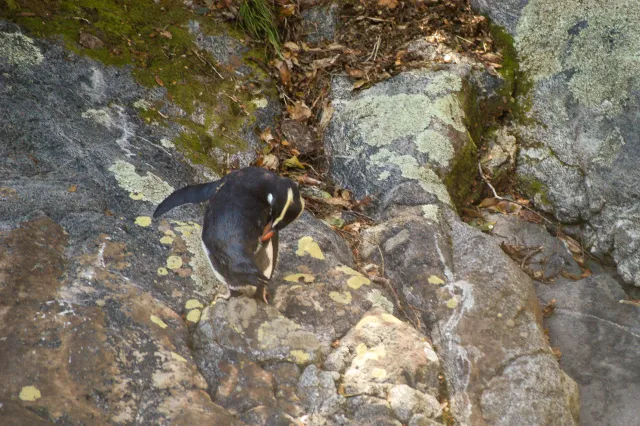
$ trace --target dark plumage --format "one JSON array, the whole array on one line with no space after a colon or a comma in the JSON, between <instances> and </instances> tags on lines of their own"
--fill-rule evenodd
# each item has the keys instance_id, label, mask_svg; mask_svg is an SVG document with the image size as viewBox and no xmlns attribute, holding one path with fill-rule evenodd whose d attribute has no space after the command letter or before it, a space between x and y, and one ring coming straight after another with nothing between
<instances>
[{"instance_id":1,"label":"dark plumage","mask_svg":"<svg viewBox=\"0 0 640 426\"><path fill-rule=\"evenodd\" d=\"M266 284L271 277L277 263L278 245L278 232L300 216L304 208L304 202L300 195L298 187L293 181L261 168L247 167L231 173L219 180L211 183L188 186L175 191L160 204L154 213L155 218L178 206L189 203L209 202L205 211L202 236L203 245L216 277L227 286L228 292L223 297L228 298L232 291L247 285L257 286L256 295L260 295L266 302Z\"/></svg>"}]
</instances>

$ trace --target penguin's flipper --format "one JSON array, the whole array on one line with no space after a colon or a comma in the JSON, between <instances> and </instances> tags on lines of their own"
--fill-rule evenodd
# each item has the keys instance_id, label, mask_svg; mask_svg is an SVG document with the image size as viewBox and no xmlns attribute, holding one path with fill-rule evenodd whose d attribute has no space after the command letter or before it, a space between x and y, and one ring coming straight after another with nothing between
<instances>
[{"instance_id":1,"label":"penguin's flipper","mask_svg":"<svg viewBox=\"0 0 640 426\"><path fill-rule=\"evenodd\" d=\"M213 182L188 186L177 190L160 203L153 215L154 218L158 218L165 213L174 208L184 204L205 202L214 196L223 183L223 179Z\"/></svg>"}]
</instances>

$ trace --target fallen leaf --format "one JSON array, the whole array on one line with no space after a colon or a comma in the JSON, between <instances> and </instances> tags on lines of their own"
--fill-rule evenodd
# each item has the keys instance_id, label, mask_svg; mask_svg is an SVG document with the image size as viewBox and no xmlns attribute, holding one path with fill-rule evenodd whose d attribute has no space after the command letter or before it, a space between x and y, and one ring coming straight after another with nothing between
<instances>
[{"instance_id":1,"label":"fallen leaf","mask_svg":"<svg viewBox=\"0 0 640 426\"><path fill-rule=\"evenodd\" d=\"M282 146L290 146L290 142L287 141L287 140L283 140L280 142Z\"/></svg>"},{"instance_id":2,"label":"fallen leaf","mask_svg":"<svg viewBox=\"0 0 640 426\"><path fill-rule=\"evenodd\" d=\"M365 76L365 72L362 70L354 68L352 68L347 65L346 64L345 69L348 75L353 78L361 78Z\"/></svg>"},{"instance_id":3,"label":"fallen leaf","mask_svg":"<svg viewBox=\"0 0 640 426\"><path fill-rule=\"evenodd\" d=\"M262 160L262 166L267 168L271 170L276 170L278 167L279 163L279 159L273 154L269 154L265 156L264 156Z\"/></svg>"},{"instance_id":4,"label":"fallen leaf","mask_svg":"<svg viewBox=\"0 0 640 426\"><path fill-rule=\"evenodd\" d=\"M168 39L172 39L172 34L168 31L164 30L162 30L158 33L163 37L164 37Z\"/></svg>"},{"instance_id":5,"label":"fallen leaf","mask_svg":"<svg viewBox=\"0 0 640 426\"><path fill-rule=\"evenodd\" d=\"M552 298L542 311L543 317L547 318L550 317L553 313L557 305L557 300Z\"/></svg>"},{"instance_id":6,"label":"fallen leaf","mask_svg":"<svg viewBox=\"0 0 640 426\"><path fill-rule=\"evenodd\" d=\"M290 87L291 85L291 72L286 62L285 61L275 60L274 63L277 68L279 72L282 84L286 86L286 87Z\"/></svg>"},{"instance_id":7,"label":"fallen leaf","mask_svg":"<svg viewBox=\"0 0 640 426\"><path fill-rule=\"evenodd\" d=\"M311 64L314 70L322 69L333 65L340 56L340 54L337 55L331 58L324 58L317 60L313 61L312 64Z\"/></svg>"},{"instance_id":8,"label":"fallen leaf","mask_svg":"<svg viewBox=\"0 0 640 426\"><path fill-rule=\"evenodd\" d=\"M343 219L339 218L332 217L328 217L324 219L328 224L337 228L341 228L344 226L345 222Z\"/></svg>"},{"instance_id":9,"label":"fallen leaf","mask_svg":"<svg viewBox=\"0 0 640 426\"><path fill-rule=\"evenodd\" d=\"M304 165L300 162L296 155L290 158L285 160L284 160L283 164L285 168L297 168L304 169Z\"/></svg>"},{"instance_id":10,"label":"fallen leaf","mask_svg":"<svg viewBox=\"0 0 640 426\"><path fill-rule=\"evenodd\" d=\"M156 81L158 85L163 86L164 86L164 84L162 80L161 80L159 76L155 76L155 81Z\"/></svg>"},{"instance_id":11,"label":"fallen leaf","mask_svg":"<svg viewBox=\"0 0 640 426\"><path fill-rule=\"evenodd\" d=\"M77 185L72 185L68 188L68 192L71 192L72 193L77 191Z\"/></svg>"},{"instance_id":12,"label":"fallen leaf","mask_svg":"<svg viewBox=\"0 0 640 426\"><path fill-rule=\"evenodd\" d=\"M377 5L381 7L385 7L391 10L393 10L398 5L398 1L396 0L378 0L378 1Z\"/></svg>"},{"instance_id":13,"label":"fallen leaf","mask_svg":"<svg viewBox=\"0 0 640 426\"><path fill-rule=\"evenodd\" d=\"M271 128L269 127L268 126L265 130L260 133L260 139L267 143L268 143L274 140L275 139L272 134L271 132Z\"/></svg>"},{"instance_id":14,"label":"fallen leaf","mask_svg":"<svg viewBox=\"0 0 640 426\"><path fill-rule=\"evenodd\" d=\"M490 62L499 62L502 58L502 57L496 54L490 52L482 55L482 58Z\"/></svg>"},{"instance_id":15,"label":"fallen leaf","mask_svg":"<svg viewBox=\"0 0 640 426\"><path fill-rule=\"evenodd\" d=\"M293 52L299 52L300 50L300 46L296 43L290 41L285 43L284 43L283 47Z\"/></svg>"},{"instance_id":16,"label":"fallen leaf","mask_svg":"<svg viewBox=\"0 0 640 426\"><path fill-rule=\"evenodd\" d=\"M326 198L321 200L326 203L331 205L335 205L350 208L351 206L351 202L344 200L341 198L333 197L329 197L331 198Z\"/></svg>"},{"instance_id":17,"label":"fallen leaf","mask_svg":"<svg viewBox=\"0 0 640 426\"><path fill-rule=\"evenodd\" d=\"M333 106L329 103L324 106L319 124L320 131L324 131L324 130L329 123L335 110Z\"/></svg>"},{"instance_id":18,"label":"fallen leaf","mask_svg":"<svg viewBox=\"0 0 640 426\"><path fill-rule=\"evenodd\" d=\"M484 198L478 206L480 208L484 208L497 205L498 204L500 200L497 198Z\"/></svg>"},{"instance_id":19,"label":"fallen leaf","mask_svg":"<svg viewBox=\"0 0 640 426\"><path fill-rule=\"evenodd\" d=\"M364 80L359 80L354 83L352 87L354 89L358 89L362 87L366 84L368 83L368 81L363 79Z\"/></svg>"},{"instance_id":20,"label":"fallen leaf","mask_svg":"<svg viewBox=\"0 0 640 426\"><path fill-rule=\"evenodd\" d=\"M288 104L287 109L291 118L296 121L304 121L308 119L312 115L311 111L307 105L302 101L296 101L293 106Z\"/></svg>"}]
</instances>

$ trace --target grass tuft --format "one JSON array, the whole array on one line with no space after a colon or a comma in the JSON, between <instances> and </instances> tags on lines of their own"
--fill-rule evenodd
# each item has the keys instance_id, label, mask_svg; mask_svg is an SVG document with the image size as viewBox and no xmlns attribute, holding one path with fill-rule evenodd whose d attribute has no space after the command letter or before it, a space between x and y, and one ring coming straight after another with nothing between
<instances>
[{"instance_id":1,"label":"grass tuft","mask_svg":"<svg viewBox=\"0 0 640 426\"><path fill-rule=\"evenodd\" d=\"M241 27L254 38L264 41L272 46L277 54L280 55L280 39L276 23L276 19L269 0L244 0L239 9L239 19Z\"/></svg>"}]
</instances>

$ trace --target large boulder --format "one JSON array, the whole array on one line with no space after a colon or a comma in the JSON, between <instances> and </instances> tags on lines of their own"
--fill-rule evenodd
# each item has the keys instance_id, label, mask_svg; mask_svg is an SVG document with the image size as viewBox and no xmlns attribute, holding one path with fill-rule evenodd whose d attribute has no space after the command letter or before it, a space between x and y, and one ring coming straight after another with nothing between
<instances>
[{"instance_id":1,"label":"large boulder","mask_svg":"<svg viewBox=\"0 0 640 426\"><path fill-rule=\"evenodd\" d=\"M637 131L640 111L640 79L635 71L637 67L637 52L640 47L640 4L632 0L621 0L605 3L595 0L558 2L542 0L510 2L487 0L476 0L471 2L511 33L520 62L521 80L519 86L529 90L519 90L517 101L526 115L515 131L521 146L518 163L518 174L523 188L536 198L538 207L552 213L562 222L579 225L585 245L598 257L612 256L625 283L640 286L640 218L637 201L640 194L640 176L637 172L637 165L640 160L640 136Z\"/></svg>"},{"instance_id":2,"label":"large boulder","mask_svg":"<svg viewBox=\"0 0 640 426\"><path fill-rule=\"evenodd\" d=\"M145 89L136 84L129 71L104 65L72 54L57 44L34 40L19 32L15 26L4 24L0 37L0 168L0 324L0 373L3 385L0 390L0 424L28 424L51 423L82 424L108 423L115 424L238 424L231 414L212 401L187 345L188 333L185 305L209 301L217 287L197 242L199 215L194 207L182 210L181 221L167 220L153 224L150 217L155 205L177 185L196 179L194 171L180 162L181 157L169 142L178 133L167 127L144 125L134 106L141 98L161 99L162 91Z\"/></svg>"},{"instance_id":3,"label":"large boulder","mask_svg":"<svg viewBox=\"0 0 640 426\"><path fill-rule=\"evenodd\" d=\"M376 197L372 213L380 222L363 234L363 257L384 267L384 272L396 288L406 316L431 336L444 368L451 414L459 424L577 424L577 386L560 368L546 341L540 324L538 306L531 279L503 253L496 241L463 223L455 214L452 199L461 199L456 193L477 170L474 141L470 137L467 97L472 96L477 78L470 67L458 65L439 71L422 70L399 75L372 88L355 94L340 78L334 82L332 103L335 112L324 136L326 146L331 155L331 172L337 180L360 196L371 195ZM407 400L424 407L424 399L413 392L395 388L391 390L393 410L394 395L405 394ZM408 406L396 412L406 420L411 412Z\"/></svg>"},{"instance_id":4,"label":"large boulder","mask_svg":"<svg viewBox=\"0 0 640 426\"><path fill-rule=\"evenodd\" d=\"M398 412L410 412L436 418L440 417L438 376L441 370L440 363L431 345L420 332L400 320L389 289L376 284L354 269L349 247L325 224L306 213L281 233L279 266L271 286L272 306L245 298L221 300L205 308L195 331L192 344L197 363L209 386L209 393L214 401L251 424L269 424L277 418L284 424L294 424L294 419L307 419L308 424L399 424ZM387 399L393 387L401 385L418 395L421 406L411 408L400 400L393 409Z\"/></svg>"}]
</instances>

